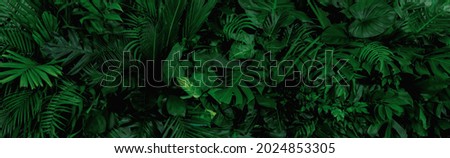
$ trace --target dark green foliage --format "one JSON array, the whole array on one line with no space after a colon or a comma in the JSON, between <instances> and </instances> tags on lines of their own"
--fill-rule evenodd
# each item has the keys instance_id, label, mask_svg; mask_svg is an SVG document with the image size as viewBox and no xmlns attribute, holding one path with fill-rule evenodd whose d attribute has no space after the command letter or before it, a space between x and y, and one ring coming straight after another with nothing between
<instances>
[{"instance_id":1,"label":"dark green foliage","mask_svg":"<svg viewBox=\"0 0 450 158\"><path fill-rule=\"evenodd\" d=\"M450 137L450 2L445 0L215 0L12 0L0 0L0 137L285 137Z\"/></svg>"}]
</instances>

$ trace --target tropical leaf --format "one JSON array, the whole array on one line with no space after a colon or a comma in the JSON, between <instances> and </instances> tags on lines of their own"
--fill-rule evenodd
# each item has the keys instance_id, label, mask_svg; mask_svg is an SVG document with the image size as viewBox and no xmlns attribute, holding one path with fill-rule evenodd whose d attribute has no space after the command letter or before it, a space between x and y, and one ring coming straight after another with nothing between
<instances>
[{"instance_id":1,"label":"tropical leaf","mask_svg":"<svg viewBox=\"0 0 450 158\"><path fill-rule=\"evenodd\" d=\"M186 106L187 106L184 101L179 98L175 96L169 96L168 98L167 105L167 109L168 113L172 115L173 116L180 116L182 117L186 115Z\"/></svg>"},{"instance_id":2,"label":"tropical leaf","mask_svg":"<svg viewBox=\"0 0 450 158\"><path fill-rule=\"evenodd\" d=\"M279 137L447 137L450 132L450 55L449 21L450 5L448 0L248 0L230 1L208 0L137 0L133 1L115 0L0 0L0 137L87 137L150 138L231 137L236 138Z\"/></svg>"},{"instance_id":3,"label":"tropical leaf","mask_svg":"<svg viewBox=\"0 0 450 158\"><path fill-rule=\"evenodd\" d=\"M271 16L276 16L275 14L277 13L281 15L288 15L283 13L287 12L294 11L295 6L294 5L290 0L274 0L276 1L270 0L239 0L239 5L246 10L246 14L251 20L256 27L262 28L264 22L268 16L273 15Z\"/></svg>"},{"instance_id":4,"label":"tropical leaf","mask_svg":"<svg viewBox=\"0 0 450 158\"><path fill-rule=\"evenodd\" d=\"M80 0L81 7L82 5L86 11L75 12L84 16L78 21L82 24L87 25L86 29L89 33L98 34L103 34L118 33L116 30L120 28L118 25L119 22L122 22L122 18L121 18L119 13L123 11L119 3L120 2L105 0L99 1Z\"/></svg>"},{"instance_id":5,"label":"tropical leaf","mask_svg":"<svg viewBox=\"0 0 450 158\"><path fill-rule=\"evenodd\" d=\"M425 57L424 59L429 67L430 68L428 72L431 72L433 76L440 77L438 78L446 79L449 77L450 71L450 56L447 52L450 50L447 48L443 48L445 49L437 50L436 52Z\"/></svg>"},{"instance_id":6,"label":"tropical leaf","mask_svg":"<svg viewBox=\"0 0 450 158\"><path fill-rule=\"evenodd\" d=\"M42 46L47 42L48 42L53 39L53 35L58 31L58 23L57 18L50 13L48 12L44 12L42 15L41 20L36 25L36 27L37 29L33 31L32 35L34 40L41 46Z\"/></svg>"},{"instance_id":7,"label":"tropical leaf","mask_svg":"<svg viewBox=\"0 0 450 158\"><path fill-rule=\"evenodd\" d=\"M196 84L189 79L190 78L184 77L177 77L177 81L179 85L188 95L187 97L182 97L185 98L191 98L189 97L199 98L202 94L201 88L200 87L204 86L201 82L197 82L200 84Z\"/></svg>"},{"instance_id":8,"label":"tropical leaf","mask_svg":"<svg viewBox=\"0 0 450 158\"><path fill-rule=\"evenodd\" d=\"M338 25L333 25L329 27L322 33L321 38L325 43L330 44L344 44L348 42L349 40L349 38L346 31L345 26L344 24L336 24Z\"/></svg>"},{"instance_id":9,"label":"tropical leaf","mask_svg":"<svg viewBox=\"0 0 450 158\"><path fill-rule=\"evenodd\" d=\"M228 39L232 39L244 42L245 43L251 42L253 38L252 35L249 34L244 31L244 29L255 29L255 27L248 17L241 15L228 15L225 22L223 29L223 31L225 35Z\"/></svg>"},{"instance_id":10,"label":"tropical leaf","mask_svg":"<svg viewBox=\"0 0 450 158\"><path fill-rule=\"evenodd\" d=\"M369 43L369 44L360 49L359 55L359 59L362 64L362 67L366 69L366 70L370 72L372 71L372 67L370 67L376 64L375 69L380 72L385 76L395 74L399 72L400 71L398 67L394 64L393 63L393 59L390 57L394 55L393 54L388 48L378 43Z\"/></svg>"},{"instance_id":11,"label":"tropical leaf","mask_svg":"<svg viewBox=\"0 0 450 158\"><path fill-rule=\"evenodd\" d=\"M62 37L57 37L51 42L46 43L41 49L43 55L52 59L57 60L61 60L64 67L75 62L75 64L70 70L67 74L73 75L77 73L82 70L84 66L88 65L90 61L94 60L95 56L92 49L89 45L82 45L81 42L82 42L77 34L73 32L69 32L69 39L67 40ZM80 58L81 55L81 60Z\"/></svg>"},{"instance_id":12,"label":"tropical leaf","mask_svg":"<svg viewBox=\"0 0 450 158\"><path fill-rule=\"evenodd\" d=\"M246 44L239 42L234 42L232 46L231 46L229 59L231 60L240 59L251 59L255 55L254 44Z\"/></svg>"},{"instance_id":13,"label":"tropical leaf","mask_svg":"<svg viewBox=\"0 0 450 158\"><path fill-rule=\"evenodd\" d=\"M366 1L360 1L352 5L349 10L352 15L356 20L352 23L351 23L349 27L349 31L354 37L363 38L367 38L377 36L381 34L394 24L395 19L396 15L393 8L383 1L375 0L368 0Z\"/></svg>"},{"instance_id":14,"label":"tropical leaf","mask_svg":"<svg viewBox=\"0 0 450 158\"><path fill-rule=\"evenodd\" d=\"M185 71L184 73L185 68L182 61L181 57L184 50L185 49L183 45L176 43L172 48L172 50L171 50L163 64L163 75L165 76L162 76L165 82L168 83L174 78L179 77L184 77L186 76Z\"/></svg>"},{"instance_id":15,"label":"tropical leaf","mask_svg":"<svg viewBox=\"0 0 450 158\"><path fill-rule=\"evenodd\" d=\"M14 80L20 76L20 87L29 87L33 89L44 86L44 81L49 87L53 86L50 76L56 77L57 78L62 75L62 68L54 63L56 62L51 62L46 64L40 65L36 62L11 51L6 51L10 54L4 54L3 57L10 60L15 62L0 63L0 68L4 69L4 71L0 72L0 83L3 84L8 83Z\"/></svg>"},{"instance_id":16,"label":"tropical leaf","mask_svg":"<svg viewBox=\"0 0 450 158\"><path fill-rule=\"evenodd\" d=\"M91 111L86 120L85 131L87 133L94 134L92 135L97 135L103 133L107 130L107 122L106 118L102 112L98 110L93 110L95 111Z\"/></svg>"},{"instance_id":17,"label":"tropical leaf","mask_svg":"<svg viewBox=\"0 0 450 158\"><path fill-rule=\"evenodd\" d=\"M294 19L291 14L291 13L286 12L282 12L278 14L274 13L269 16L268 15L264 22L263 25L264 34L270 38L273 37L279 33L279 31L284 30L281 28L289 26L294 20Z\"/></svg>"},{"instance_id":18,"label":"tropical leaf","mask_svg":"<svg viewBox=\"0 0 450 158\"><path fill-rule=\"evenodd\" d=\"M14 48L17 48L18 52L29 54L31 54L33 51L34 46L31 39L32 39L30 35L25 33L19 29L15 29L9 28L11 29L6 28L8 29L4 29L0 30L0 34L3 38L0 39L0 42L5 44Z\"/></svg>"},{"instance_id":19,"label":"tropical leaf","mask_svg":"<svg viewBox=\"0 0 450 158\"><path fill-rule=\"evenodd\" d=\"M332 5L338 8L346 8L350 7L353 2L353 0L318 0L321 4L326 6L331 5Z\"/></svg>"},{"instance_id":20,"label":"tropical leaf","mask_svg":"<svg viewBox=\"0 0 450 158\"><path fill-rule=\"evenodd\" d=\"M187 109L186 117L182 118L183 117L170 117L165 123L163 127L162 136L164 138L212 138L221 136L228 133L225 129L215 128L211 128L211 120L210 113L206 111L203 111L199 109L191 108Z\"/></svg>"},{"instance_id":21,"label":"tropical leaf","mask_svg":"<svg viewBox=\"0 0 450 158\"><path fill-rule=\"evenodd\" d=\"M328 18L328 16L329 14L316 5L316 3L315 2L311 2L311 0L307 0L308 4L314 13L318 20L322 28L326 28L332 24Z\"/></svg>"},{"instance_id":22,"label":"tropical leaf","mask_svg":"<svg viewBox=\"0 0 450 158\"><path fill-rule=\"evenodd\" d=\"M35 132L33 125L33 121L34 121L41 111L43 106L42 93L36 93L29 91L19 91L8 94L10 95L1 98L0 109L0 116L3 121L2 127L3 133L8 135L12 137L16 137L21 136L27 137L29 133Z\"/></svg>"},{"instance_id":23,"label":"tropical leaf","mask_svg":"<svg viewBox=\"0 0 450 158\"><path fill-rule=\"evenodd\" d=\"M39 16L38 11L39 13L40 9L38 6L34 5L34 3L29 0L3 0L0 4L0 17L3 17L7 19L12 19L14 25L18 24L28 29L32 29L35 28L35 23L36 25L39 21Z\"/></svg>"},{"instance_id":24,"label":"tropical leaf","mask_svg":"<svg viewBox=\"0 0 450 158\"><path fill-rule=\"evenodd\" d=\"M163 40L163 46L168 47L170 47L174 41L178 34L179 30L180 21L185 9L186 9L186 1L172 0L166 0L164 3L164 9L162 10L160 28L163 35L162 42Z\"/></svg>"},{"instance_id":25,"label":"tropical leaf","mask_svg":"<svg viewBox=\"0 0 450 158\"><path fill-rule=\"evenodd\" d=\"M447 9L450 7L450 3L446 0L436 0L432 1L414 0L411 1L407 0L398 1L399 14L403 22L401 29L406 32L411 33L424 35L441 33L444 32L448 32L449 23L450 11Z\"/></svg>"},{"instance_id":26,"label":"tropical leaf","mask_svg":"<svg viewBox=\"0 0 450 158\"><path fill-rule=\"evenodd\" d=\"M183 29L183 37L190 40L201 27L203 23L208 17L210 13L216 4L218 0L207 0L205 3L205 0L191 0L189 4L187 10L186 17Z\"/></svg>"},{"instance_id":27,"label":"tropical leaf","mask_svg":"<svg viewBox=\"0 0 450 158\"><path fill-rule=\"evenodd\" d=\"M74 128L72 122L74 120L81 116L81 112L83 107L83 99L81 95L82 91L77 86L70 82L66 82L62 84L59 88L59 92L50 98L50 102L42 109L42 113L40 113L39 120L39 126L44 134L50 137L59 137L60 132L70 131L65 129ZM69 114L70 117L65 116Z\"/></svg>"}]
</instances>

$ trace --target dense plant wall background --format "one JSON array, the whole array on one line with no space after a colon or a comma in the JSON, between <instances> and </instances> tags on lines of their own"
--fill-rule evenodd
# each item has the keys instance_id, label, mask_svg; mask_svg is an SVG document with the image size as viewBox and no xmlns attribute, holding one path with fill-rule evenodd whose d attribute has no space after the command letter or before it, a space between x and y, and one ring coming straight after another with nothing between
<instances>
[{"instance_id":1,"label":"dense plant wall background","mask_svg":"<svg viewBox=\"0 0 450 158\"><path fill-rule=\"evenodd\" d=\"M114 0L0 0L0 137L446 137L450 136L450 77L450 4L448 0L224 0L138 0L134 1ZM212 60L236 64L243 71L236 71L231 67L212 62L201 69L195 68L196 62ZM166 65L141 65L146 60L170 62L174 67ZM296 86L284 86L288 78L303 82ZM288 67L275 63L291 59L295 66ZM331 62L336 64L330 65L316 65L307 61ZM330 77L334 84L321 84L317 82ZM269 74L279 74L283 68L288 68L285 75L273 77ZM261 61L258 65L247 62L252 60ZM197 82L214 86L195 86ZM326 57L327 52L333 52L333 58ZM265 57L266 52L270 52L270 58ZM290 76L289 72L300 72ZM160 80L152 76L163 76Z\"/></svg>"}]
</instances>

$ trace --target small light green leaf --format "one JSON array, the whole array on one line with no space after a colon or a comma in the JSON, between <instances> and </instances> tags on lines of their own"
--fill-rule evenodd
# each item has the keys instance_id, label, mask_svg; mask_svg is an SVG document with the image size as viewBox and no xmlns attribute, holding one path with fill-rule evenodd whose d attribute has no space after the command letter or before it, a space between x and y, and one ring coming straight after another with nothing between
<instances>
[{"instance_id":1,"label":"small light green leaf","mask_svg":"<svg viewBox=\"0 0 450 158\"><path fill-rule=\"evenodd\" d=\"M200 97L202 93L201 88L199 85L195 85L188 79L190 78L184 77L177 77L177 81L178 81L180 87L190 96L195 97L193 98L198 98Z\"/></svg>"}]
</instances>

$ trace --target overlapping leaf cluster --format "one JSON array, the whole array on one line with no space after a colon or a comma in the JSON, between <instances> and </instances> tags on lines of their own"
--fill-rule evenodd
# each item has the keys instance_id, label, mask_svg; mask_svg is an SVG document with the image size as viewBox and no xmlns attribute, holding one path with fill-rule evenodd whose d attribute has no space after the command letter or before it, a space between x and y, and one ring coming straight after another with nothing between
<instances>
[{"instance_id":1,"label":"overlapping leaf cluster","mask_svg":"<svg viewBox=\"0 0 450 158\"><path fill-rule=\"evenodd\" d=\"M230 0L139 0L134 1L112 0L0 0L0 137L446 137L450 136L450 2L446 0ZM284 66L277 63L290 59L295 66ZM336 65L316 65L308 60L323 63L336 63ZM286 81L300 84L287 87ZM163 64L147 64L148 59ZM333 52L333 58L328 57L326 52ZM203 63L203 68L196 67Z\"/></svg>"}]
</instances>

